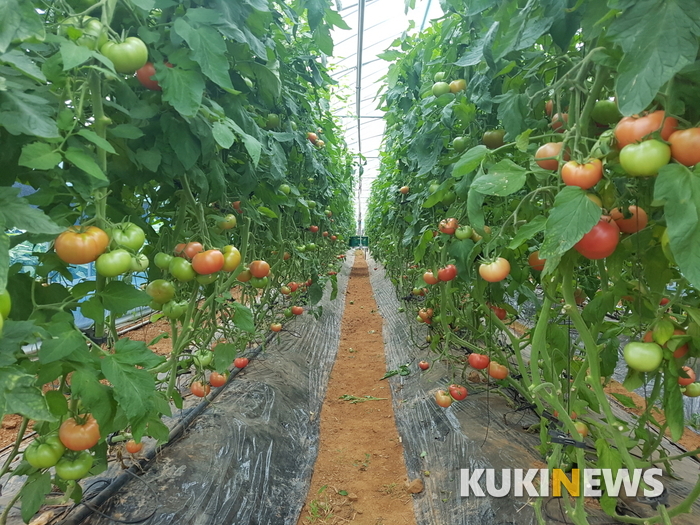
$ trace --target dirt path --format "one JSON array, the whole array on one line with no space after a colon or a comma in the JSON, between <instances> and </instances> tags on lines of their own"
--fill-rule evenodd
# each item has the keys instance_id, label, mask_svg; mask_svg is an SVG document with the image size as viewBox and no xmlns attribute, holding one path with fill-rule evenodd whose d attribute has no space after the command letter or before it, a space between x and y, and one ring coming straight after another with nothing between
<instances>
[{"instance_id":1,"label":"dirt path","mask_svg":"<svg viewBox=\"0 0 700 525\"><path fill-rule=\"evenodd\" d=\"M363 255L358 252L348 285L338 356L331 374L326 398L321 413L319 452L308 497L298 522L299 525L352 523L359 525L392 525L415 524L412 498L407 489L403 450L396 427L391 401L391 392L387 382L378 380L385 374L386 368L382 332L382 319L378 312L368 275L368 267ZM356 396L345 401L341 396ZM380 399L370 401L366 396Z\"/></svg>"}]
</instances>

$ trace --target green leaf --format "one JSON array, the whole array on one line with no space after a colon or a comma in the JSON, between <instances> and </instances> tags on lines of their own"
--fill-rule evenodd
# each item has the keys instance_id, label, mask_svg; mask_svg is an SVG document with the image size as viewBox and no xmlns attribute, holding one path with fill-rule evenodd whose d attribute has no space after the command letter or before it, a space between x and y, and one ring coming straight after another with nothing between
<instances>
[{"instance_id":1,"label":"green leaf","mask_svg":"<svg viewBox=\"0 0 700 525\"><path fill-rule=\"evenodd\" d=\"M96 179L108 182L108 179L92 157L79 148L69 147L65 153L65 158L70 162Z\"/></svg>"},{"instance_id":2,"label":"green leaf","mask_svg":"<svg viewBox=\"0 0 700 525\"><path fill-rule=\"evenodd\" d=\"M529 99L527 95L519 93L515 91L511 91L503 95L495 98L495 101L499 103L498 112L498 116L502 123L505 130L507 130L507 138L511 138L519 135L527 129L526 120L530 110L529 105Z\"/></svg>"},{"instance_id":3,"label":"green leaf","mask_svg":"<svg viewBox=\"0 0 700 525\"><path fill-rule=\"evenodd\" d=\"M376 57L386 61L392 62L404 56L406 54L397 50L387 50L377 54Z\"/></svg>"},{"instance_id":4,"label":"green leaf","mask_svg":"<svg viewBox=\"0 0 700 525\"><path fill-rule=\"evenodd\" d=\"M113 147L109 142L92 131L87 129L82 129L77 133L100 148L110 153L114 154L116 153Z\"/></svg>"},{"instance_id":5,"label":"green leaf","mask_svg":"<svg viewBox=\"0 0 700 525\"><path fill-rule=\"evenodd\" d=\"M45 37L45 24L43 19L39 15L33 3L22 0L4 0L0 2L0 53L4 53L12 42L14 40L24 41L34 36L42 42Z\"/></svg>"},{"instance_id":6,"label":"green leaf","mask_svg":"<svg viewBox=\"0 0 700 525\"><path fill-rule=\"evenodd\" d=\"M229 126L227 126L221 122L217 121L212 125L212 131L214 138L218 145L225 149L230 148L234 144L235 140L235 136Z\"/></svg>"},{"instance_id":7,"label":"green leaf","mask_svg":"<svg viewBox=\"0 0 700 525\"><path fill-rule=\"evenodd\" d=\"M606 291L608 292L598 293L584 308L582 315L585 320L590 326L603 320L607 312L610 312L614 310L616 303L615 297L613 291Z\"/></svg>"},{"instance_id":8,"label":"green leaf","mask_svg":"<svg viewBox=\"0 0 700 525\"><path fill-rule=\"evenodd\" d=\"M671 250L681 271L694 287L700 288L700 176L679 164L668 164L660 169L654 188L654 196L655 200L663 201L666 221Z\"/></svg>"},{"instance_id":9,"label":"green leaf","mask_svg":"<svg viewBox=\"0 0 700 525\"><path fill-rule=\"evenodd\" d=\"M136 139L145 136L141 129L131 124L120 124L109 128L108 129L109 134L113 136L118 138L131 139Z\"/></svg>"},{"instance_id":10,"label":"green leaf","mask_svg":"<svg viewBox=\"0 0 700 525\"><path fill-rule=\"evenodd\" d=\"M155 149L150 150L138 149L136 153L136 157L137 161L147 169L152 172L156 172L161 163L162 159L160 151Z\"/></svg>"},{"instance_id":11,"label":"green leaf","mask_svg":"<svg viewBox=\"0 0 700 525\"><path fill-rule=\"evenodd\" d=\"M25 166L32 169L43 170L48 170L53 168L59 164L62 160L62 155L48 144L41 142L34 142L23 147L18 163L21 166Z\"/></svg>"},{"instance_id":12,"label":"green leaf","mask_svg":"<svg viewBox=\"0 0 700 525\"><path fill-rule=\"evenodd\" d=\"M114 356L115 360L123 364L139 366L147 369L155 367L165 361L165 357L154 353L143 341L133 341L128 338L122 338L116 343Z\"/></svg>"},{"instance_id":13,"label":"green leaf","mask_svg":"<svg viewBox=\"0 0 700 525\"><path fill-rule=\"evenodd\" d=\"M45 83L47 80L41 70L34 61L31 60L28 55L16 49L14 49L0 55L0 61L10 64L18 70L31 78L39 82Z\"/></svg>"},{"instance_id":14,"label":"green leaf","mask_svg":"<svg viewBox=\"0 0 700 525\"><path fill-rule=\"evenodd\" d=\"M533 238L540 232L544 230L547 221L544 216L538 215L529 222L520 227L512 239L508 246L509 249L514 250L521 246L524 242Z\"/></svg>"},{"instance_id":15,"label":"green leaf","mask_svg":"<svg viewBox=\"0 0 700 525\"><path fill-rule=\"evenodd\" d=\"M122 281L111 281L98 295L102 300L104 307L113 314L119 316L135 308L148 305L151 299L144 291L137 288Z\"/></svg>"},{"instance_id":16,"label":"green leaf","mask_svg":"<svg viewBox=\"0 0 700 525\"><path fill-rule=\"evenodd\" d=\"M560 191L555 198L554 206L547 221L545 238L540 250L540 258L546 258L561 255L570 249L587 233L600 221L601 211L598 206L586 197L586 192L575 186L567 186Z\"/></svg>"},{"instance_id":17,"label":"green leaf","mask_svg":"<svg viewBox=\"0 0 700 525\"><path fill-rule=\"evenodd\" d=\"M456 163L453 169L452 176L456 178L460 178L474 171L482 162L488 152L488 148L483 145L478 145L465 152Z\"/></svg>"},{"instance_id":18,"label":"green leaf","mask_svg":"<svg viewBox=\"0 0 700 525\"><path fill-rule=\"evenodd\" d=\"M685 425L683 396L676 379L667 366L664 370L664 414L670 430L672 440L677 442L683 435Z\"/></svg>"},{"instance_id":19,"label":"green leaf","mask_svg":"<svg viewBox=\"0 0 700 525\"><path fill-rule=\"evenodd\" d=\"M21 367L0 367L0 414L17 414L38 421L55 421L55 417L50 412L45 398L42 394L41 389L35 386L36 377L25 372Z\"/></svg>"},{"instance_id":20,"label":"green leaf","mask_svg":"<svg viewBox=\"0 0 700 525\"><path fill-rule=\"evenodd\" d=\"M235 313L233 317L234 325L241 330L250 333L255 333L255 328L252 311L246 306L236 302L232 306Z\"/></svg>"},{"instance_id":21,"label":"green leaf","mask_svg":"<svg viewBox=\"0 0 700 525\"><path fill-rule=\"evenodd\" d=\"M612 393L611 395L625 407L628 408L638 408L632 398L626 395L617 393Z\"/></svg>"},{"instance_id":22,"label":"green leaf","mask_svg":"<svg viewBox=\"0 0 700 525\"><path fill-rule=\"evenodd\" d=\"M529 138L533 131L532 129L527 129L521 133L517 136L515 141L516 143L516 147L519 151L526 152L528 148L529 142Z\"/></svg>"},{"instance_id":23,"label":"green leaf","mask_svg":"<svg viewBox=\"0 0 700 525\"><path fill-rule=\"evenodd\" d=\"M627 390L631 392L643 386L644 384L644 378L642 373L629 369L626 377L623 383L623 387Z\"/></svg>"},{"instance_id":24,"label":"green leaf","mask_svg":"<svg viewBox=\"0 0 700 525\"><path fill-rule=\"evenodd\" d=\"M116 356L106 355L102 361L101 369L104 375L114 388L113 393L116 400L129 419L137 419L147 415L153 407L154 401L155 380L153 375L146 370L120 362Z\"/></svg>"},{"instance_id":25,"label":"green leaf","mask_svg":"<svg viewBox=\"0 0 700 525\"><path fill-rule=\"evenodd\" d=\"M528 171L515 163L508 159L504 159L490 167L487 173L482 174L474 179L471 185L471 188L485 195L506 196L510 195L520 190L525 184Z\"/></svg>"},{"instance_id":26,"label":"green leaf","mask_svg":"<svg viewBox=\"0 0 700 525\"><path fill-rule=\"evenodd\" d=\"M66 41L61 44L60 49L60 53L64 64L63 69L65 71L72 69L84 63L92 57L93 53L90 49L76 44L70 41Z\"/></svg>"},{"instance_id":27,"label":"green leaf","mask_svg":"<svg viewBox=\"0 0 700 525\"><path fill-rule=\"evenodd\" d=\"M272 210L266 207L262 206L261 206L256 209L260 212L260 213L268 217L273 219L278 218L278 215Z\"/></svg>"},{"instance_id":28,"label":"green leaf","mask_svg":"<svg viewBox=\"0 0 700 525\"><path fill-rule=\"evenodd\" d=\"M642 0L631 4L610 24L609 35L626 52L619 65L616 86L617 99L620 111L626 116L643 111L653 100L663 85L684 67L695 62L698 51L698 36L700 36L700 7L697 3L680 0Z\"/></svg>"},{"instance_id":29,"label":"green leaf","mask_svg":"<svg viewBox=\"0 0 700 525\"><path fill-rule=\"evenodd\" d=\"M323 290L316 280L314 281L309 289L309 301L311 305L315 305L322 299L323 295Z\"/></svg>"},{"instance_id":30,"label":"green leaf","mask_svg":"<svg viewBox=\"0 0 700 525\"><path fill-rule=\"evenodd\" d=\"M109 428L109 424L114 415L115 409L113 400L111 394L112 389L98 380L95 369L77 369L71 377L71 391L73 396L79 399L83 407L91 413L95 418L100 426L104 428Z\"/></svg>"},{"instance_id":31,"label":"green leaf","mask_svg":"<svg viewBox=\"0 0 700 525\"><path fill-rule=\"evenodd\" d=\"M170 103L173 108L185 117L194 117L197 113L201 104L205 86L204 78L200 72L192 69L184 69L179 68L167 68L168 71L157 77L163 91L163 100Z\"/></svg>"},{"instance_id":32,"label":"green leaf","mask_svg":"<svg viewBox=\"0 0 700 525\"><path fill-rule=\"evenodd\" d=\"M430 229L423 232L423 233L417 246L414 251L414 258L417 263L421 262L425 254L426 250L430 243L433 238L433 233Z\"/></svg>"},{"instance_id":33,"label":"green leaf","mask_svg":"<svg viewBox=\"0 0 700 525\"><path fill-rule=\"evenodd\" d=\"M222 373L228 370L237 355L237 350L235 345L230 343L220 343L215 345L214 350L214 367L218 372Z\"/></svg>"},{"instance_id":34,"label":"green leaf","mask_svg":"<svg viewBox=\"0 0 700 525\"><path fill-rule=\"evenodd\" d=\"M24 522L28 523L44 503L46 496L51 492L52 484L51 473L46 472L38 472L31 474L20 490L21 496L21 515Z\"/></svg>"},{"instance_id":35,"label":"green leaf","mask_svg":"<svg viewBox=\"0 0 700 525\"><path fill-rule=\"evenodd\" d=\"M23 134L45 138L56 138L60 136L55 120L53 120L54 108L49 105L49 100L34 94L17 91L0 91L0 112L2 116L0 122L10 134L15 135Z\"/></svg>"},{"instance_id":36,"label":"green leaf","mask_svg":"<svg viewBox=\"0 0 700 525\"><path fill-rule=\"evenodd\" d=\"M43 364L47 364L56 361L62 360L75 353L87 353L88 351L84 338L75 330L70 330L59 337L43 340L39 352L39 361Z\"/></svg>"},{"instance_id":37,"label":"green leaf","mask_svg":"<svg viewBox=\"0 0 700 525\"><path fill-rule=\"evenodd\" d=\"M5 229L16 228L32 233L39 234L48 234L52 235L60 233L65 229L56 224L41 210L29 204L26 199L19 197L19 189L12 187L0 187L0 217L4 217L4 225Z\"/></svg>"},{"instance_id":38,"label":"green leaf","mask_svg":"<svg viewBox=\"0 0 700 525\"><path fill-rule=\"evenodd\" d=\"M94 296L80 303L80 310L82 315L87 318L95 321L95 323L103 323L105 315L105 310L100 298Z\"/></svg>"},{"instance_id":39,"label":"green leaf","mask_svg":"<svg viewBox=\"0 0 700 525\"><path fill-rule=\"evenodd\" d=\"M226 44L221 34L212 27L201 25L195 29L186 22L184 18L177 18L173 26L174 31L184 39L193 52L192 59L199 64L204 74L214 82L225 90L234 91L229 75L229 64L226 52Z\"/></svg>"}]
</instances>

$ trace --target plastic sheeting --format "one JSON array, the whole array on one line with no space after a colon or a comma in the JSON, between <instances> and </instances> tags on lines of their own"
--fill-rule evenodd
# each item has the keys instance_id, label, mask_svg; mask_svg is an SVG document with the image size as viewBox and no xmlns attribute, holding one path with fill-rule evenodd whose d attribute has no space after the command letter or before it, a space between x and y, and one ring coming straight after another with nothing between
<instances>
[{"instance_id":1,"label":"plastic sheeting","mask_svg":"<svg viewBox=\"0 0 700 525\"><path fill-rule=\"evenodd\" d=\"M508 402L504 397L487 391L485 384L467 383L469 397L444 409L439 407L434 400L435 391L453 382L444 366L436 361L428 371L419 373L416 362L429 356L428 350L421 349L411 341L421 343L428 332L426 327L417 323L409 314L399 313L400 303L392 286L379 264L370 262L378 271L370 272L375 298L385 322L383 329L388 371L408 363L413 373L407 376L396 375L390 378L396 422L403 442L405 459L410 479L421 478L425 487L423 492L414 496L414 506L418 525L468 524L497 525L513 524L524 525L537 523L531 500L510 495L501 498L460 496L460 469L514 469L547 468L536 448L540 445L539 435L526 432L527 427L540 420L531 410L516 410L521 404L515 397ZM674 465L681 480L664 477L663 483L670 494L670 504L677 504L690 491L698 476L697 463L687 459ZM543 513L547 523L571 523L564 515L561 500L552 497L543 504ZM627 500L623 504L631 516L649 516L654 513L649 506L633 500ZM587 508L591 525L615 523L594 504ZM697 503L693 508L693 515L685 515L674 518L673 523L696 524L700 509ZM675 445L665 442L669 455L681 452ZM621 418L630 417L619 409L616 415ZM501 477L497 476L497 487L501 487Z\"/></svg>"},{"instance_id":2,"label":"plastic sheeting","mask_svg":"<svg viewBox=\"0 0 700 525\"><path fill-rule=\"evenodd\" d=\"M338 277L338 300L329 301L330 285L321 302L323 314L317 322L308 313L285 325L285 330L223 390L213 403L195 420L182 437L162 450L143 475L128 482L98 510L102 513L118 520L132 521L156 512L146 523L153 525L296 524L307 493L318 450L319 414L339 342L340 326L348 277L354 258L351 253ZM113 525L116 521L93 513L81 523L96 525Z\"/></svg>"}]
</instances>

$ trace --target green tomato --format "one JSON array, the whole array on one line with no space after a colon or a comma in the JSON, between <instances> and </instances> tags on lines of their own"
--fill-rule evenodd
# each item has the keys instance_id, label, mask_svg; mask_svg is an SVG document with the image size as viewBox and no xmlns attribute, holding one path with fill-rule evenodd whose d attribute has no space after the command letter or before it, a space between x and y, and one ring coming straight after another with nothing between
<instances>
[{"instance_id":1,"label":"green tomato","mask_svg":"<svg viewBox=\"0 0 700 525\"><path fill-rule=\"evenodd\" d=\"M148 60L148 49L143 41L136 37L128 37L121 43L110 41L100 47L101 53L112 61L115 69L118 73L127 74L132 74L146 64Z\"/></svg>"},{"instance_id":2,"label":"green tomato","mask_svg":"<svg viewBox=\"0 0 700 525\"><path fill-rule=\"evenodd\" d=\"M291 191L291 187L287 184L283 184L279 186L279 190L286 195L289 195Z\"/></svg>"},{"instance_id":3,"label":"green tomato","mask_svg":"<svg viewBox=\"0 0 700 525\"><path fill-rule=\"evenodd\" d=\"M168 270L169 265L173 258L171 255L161 252L156 254L154 258L155 265L159 268L163 270Z\"/></svg>"},{"instance_id":4,"label":"green tomato","mask_svg":"<svg viewBox=\"0 0 700 525\"><path fill-rule=\"evenodd\" d=\"M308 208L311 209L315 209L317 204L316 202L312 200L308 200L307 203ZM313 182L313 179L312 180Z\"/></svg>"},{"instance_id":5,"label":"green tomato","mask_svg":"<svg viewBox=\"0 0 700 525\"><path fill-rule=\"evenodd\" d=\"M267 115L266 128L269 130L276 129L280 126L281 120L278 114L274 113L271 113Z\"/></svg>"},{"instance_id":6,"label":"green tomato","mask_svg":"<svg viewBox=\"0 0 700 525\"><path fill-rule=\"evenodd\" d=\"M132 257L130 270L133 272L140 272L144 271L148 268L149 264L149 260L147 256L141 253Z\"/></svg>"},{"instance_id":7,"label":"green tomato","mask_svg":"<svg viewBox=\"0 0 700 525\"><path fill-rule=\"evenodd\" d=\"M700 395L700 383L696 382L695 382L686 386L684 392L683 392L685 396L690 397L699 397Z\"/></svg>"},{"instance_id":8,"label":"green tomato","mask_svg":"<svg viewBox=\"0 0 700 525\"><path fill-rule=\"evenodd\" d=\"M4 289L0 289L0 315L3 319L7 319L8 316L11 310L11 299L10 295L8 291Z\"/></svg>"},{"instance_id":9,"label":"green tomato","mask_svg":"<svg viewBox=\"0 0 700 525\"><path fill-rule=\"evenodd\" d=\"M145 290L148 295L157 303L162 304L169 302L175 297L175 286L170 282L164 279L157 279L148 284Z\"/></svg>"},{"instance_id":10,"label":"green tomato","mask_svg":"<svg viewBox=\"0 0 700 525\"><path fill-rule=\"evenodd\" d=\"M169 264L169 272L178 280L182 282L188 282L193 280L197 275L190 262L180 257L174 257Z\"/></svg>"},{"instance_id":11,"label":"green tomato","mask_svg":"<svg viewBox=\"0 0 700 525\"><path fill-rule=\"evenodd\" d=\"M188 304L187 302L177 302L172 300L162 305L162 311L165 316L171 319L177 319L183 316L187 310Z\"/></svg>"},{"instance_id":12,"label":"green tomato","mask_svg":"<svg viewBox=\"0 0 700 525\"><path fill-rule=\"evenodd\" d=\"M80 46L85 47L91 50L100 49L108 40L107 32L101 22L96 18L88 16L82 16L80 17L71 17L64 20L59 26L59 34L70 39Z\"/></svg>"},{"instance_id":13,"label":"green tomato","mask_svg":"<svg viewBox=\"0 0 700 525\"><path fill-rule=\"evenodd\" d=\"M501 129L494 130L485 132L482 139L483 143L487 148L492 149L496 149L503 146L504 142L505 130Z\"/></svg>"},{"instance_id":14,"label":"green tomato","mask_svg":"<svg viewBox=\"0 0 700 525\"><path fill-rule=\"evenodd\" d=\"M65 447L57 435L51 435L45 438L37 438L24 450L24 457L31 466L40 469L48 468L54 466L59 460L65 452Z\"/></svg>"},{"instance_id":15,"label":"green tomato","mask_svg":"<svg viewBox=\"0 0 700 525\"><path fill-rule=\"evenodd\" d=\"M206 286L212 283L217 280L219 274L218 272L214 272L214 273L203 275L197 275L196 279L198 283L199 283Z\"/></svg>"},{"instance_id":16,"label":"green tomato","mask_svg":"<svg viewBox=\"0 0 700 525\"><path fill-rule=\"evenodd\" d=\"M467 148L469 144L469 138L462 136L460 136L455 138L452 142L452 146L455 152L459 153L464 152Z\"/></svg>"},{"instance_id":17,"label":"green tomato","mask_svg":"<svg viewBox=\"0 0 700 525\"><path fill-rule=\"evenodd\" d=\"M291 310L291 308L286 308L283 312L284 317L286 318L290 318L294 315Z\"/></svg>"},{"instance_id":18,"label":"green tomato","mask_svg":"<svg viewBox=\"0 0 700 525\"><path fill-rule=\"evenodd\" d=\"M296 248L298 252L303 253L306 251L306 246L304 245L299 245L301 246L297 246Z\"/></svg>"},{"instance_id":19,"label":"green tomato","mask_svg":"<svg viewBox=\"0 0 700 525\"><path fill-rule=\"evenodd\" d=\"M250 280L250 284L254 287L260 289L264 288L269 284L269 280L267 276L260 278L252 277Z\"/></svg>"},{"instance_id":20,"label":"green tomato","mask_svg":"<svg viewBox=\"0 0 700 525\"><path fill-rule=\"evenodd\" d=\"M592 119L597 123L603 125L609 125L617 123L622 117L621 113L620 113L616 103L614 100L600 100L596 102L591 114Z\"/></svg>"},{"instance_id":21,"label":"green tomato","mask_svg":"<svg viewBox=\"0 0 700 525\"><path fill-rule=\"evenodd\" d=\"M316 251L317 247L315 243L308 243L306 246L306 251L309 252Z\"/></svg>"},{"instance_id":22,"label":"green tomato","mask_svg":"<svg viewBox=\"0 0 700 525\"><path fill-rule=\"evenodd\" d=\"M86 450L84 450L79 452L66 454L59 460L55 466L56 474L61 478L67 480L77 480L86 476L93 465L94 457Z\"/></svg>"},{"instance_id":23,"label":"green tomato","mask_svg":"<svg viewBox=\"0 0 700 525\"><path fill-rule=\"evenodd\" d=\"M124 249L117 249L99 256L95 262L95 266L97 273L105 277L115 277L127 272L131 269L132 257L130 253Z\"/></svg>"},{"instance_id":24,"label":"green tomato","mask_svg":"<svg viewBox=\"0 0 700 525\"><path fill-rule=\"evenodd\" d=\"M193 354L193 361L195 365L201 368L207 367L212 361L214 356L214 352L207 350L202 350Z\"/></svg>"},{"instance_id":25,"label":"green tomato","mask_svg":"<svg viewBox=\"0 0 700 525\"><path fill-rule=\"evenodd\" d=\"M117 224L115 228L108 232L113 245L123 248L129 249L133 251L139 251L145 242L145 232L138 226L129 222Z\"/></svg>"},{"instance_id":26,"label":"green tomato","mask_svg":"<svg viewBox=\"0 0 700 525\"><path fill-rule=\"evenodd\" d=\"M620 163L625 172L630 176L657 176L660 168L669 163L671 156L671 151L670 146L661 141L652 139L636 144L630 144L622 148L619 157Z\"/></svg>"},{"instance_id":27,"label":"green tomato","mask_svg":"<svg viewBox=\"0 0 700 525\"><path fill-rule=\"evenodd\" d=\"M436 72L433 78L434 82L439 82L444 80L446 76L446 73L443 71L438 71L440 72Z\"/></svg>"},{"instance_id":28,"label":"green tomato","mask_svg":"<svg viewBox=\"0 0 700 525\"><path fill-rule=\"evenodd\" d=\"M456 201L457 197L456 193L453 191L448 191L443 198L441 202L443 206L449 206Z\"/></svg>"},{"instance_id":29,"label":"green tomato","mask_svg":"<svg viewBox=\"0 0 700 525\"><path fill-rule=\"evenodd\" d=\"M439 97L448 93L450 93L450 87L448 83L443 81L439 81L434 83L432 87L432 93L435 97Z\"/></svg>"},{"instance_id":30,"label":"green tomato","mask_svg":"<svg viewBox=\"0 0 700 525\"><path fill-rule=\"evenodd\" d=\"M472 237L473 231L471 227L467 225L462 225L464 226L460 226L456 229L454 234L457 239L462 240L467 239Z\"/></svg>"},{"instance_id":31,"label":"green tomato","mask_svg":"<svg viewBox=\"0 0 700 525\"><path fill-rule=\"evenodd\" d=\"M629 367L634 370L641 372L651 372L656 370L660 366L663 359L663 350L657 343L647 343L634 341L625 345L623 352L624 359Z\"/></svg>"},{"instance_id":32,"label":"green tomato","mask_svg":"<svg viewBox=\"0 0 700 525\"><path fill-rule=\"evenodd\" d=\"M440 184L436 182L432 182L429 187L429 191L431 194L437 192L440 186Z\"/></svg>"}]
</instances>

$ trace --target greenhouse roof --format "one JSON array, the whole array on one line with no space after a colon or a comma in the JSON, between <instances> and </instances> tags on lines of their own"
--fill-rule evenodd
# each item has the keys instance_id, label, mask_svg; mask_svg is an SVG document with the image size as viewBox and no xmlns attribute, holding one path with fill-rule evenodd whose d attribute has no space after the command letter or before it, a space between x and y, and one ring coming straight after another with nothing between
<instances>
[{"instance_id":1,"label":"greenhouse roof","mask_svg":"<svg viewBox=\"0 0 700 525\"><path fill-rule=\"evenodd\" d=\"M338 10L351 30L336 30L333 35L335 46L331 63L335 69L332 75L340 84L339 97L334 100L334 112L346 134L346 140L351 151L363 157L366 162L357 186L356 203L358 218L358 228L363 228L371 184L379 171L379 156L384 130L383 113L378 109L379 95L390 63L376 56L388 48L395 39L399 37L413 25L412 31L417 31L427 26L430 20L443 15L438 0L415 0L415 9L406 10L407 0L350 0L346 3L338 0Z\"/></svg>"}]
</instances>

